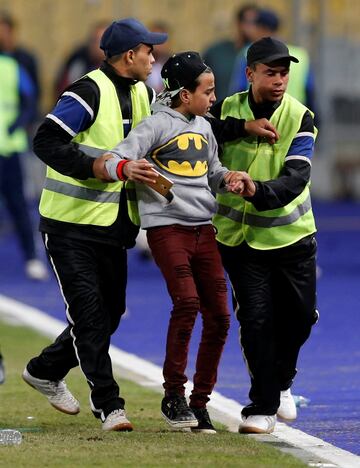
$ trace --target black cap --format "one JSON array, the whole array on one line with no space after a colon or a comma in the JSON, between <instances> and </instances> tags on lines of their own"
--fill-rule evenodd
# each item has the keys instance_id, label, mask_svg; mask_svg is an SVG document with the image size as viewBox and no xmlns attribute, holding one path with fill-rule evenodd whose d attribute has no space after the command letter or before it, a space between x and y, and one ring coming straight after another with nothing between
<instances>
[{"instance_id":1,"label":"black cap","mask_svg":"<svg viewBox=\"0 0 360 468\"><path fill-rule=\"evenodd\" d=\"M299 60L295 57L290 55L287 46L282 42L273 38L269 37L265 37L253 43L249 48L247 54L247 65L249 66L255 63L269 64L269 63L283 59L287 59L298 64Z\"/></svg>"},{"instance_id":2,"label":"black cap","mask_svg":"<svg viewBox=\"0 0 360 468\"><path fill-rule=\"evenodd\" d=\"M198 53L193 51L188 51L172 55L165 63L162 68L161 74L166 90L174 91L191 84L196 78L208 68Z\"/></svg>"},{"instance_id":3,"label":"black cap","mask_svg":"<svg viewBox=\"0 0 360 468\"><path fill-rule=\"evenodd\" d=\"M107 57L110 57L127 51L141 44L156 45L164 43L169 36L165 33L150 32L143 24L134 18L125 18L125 19L114 21L104 32L100 42L100 47L105 53Z\"/></svg>"}]
</instances>

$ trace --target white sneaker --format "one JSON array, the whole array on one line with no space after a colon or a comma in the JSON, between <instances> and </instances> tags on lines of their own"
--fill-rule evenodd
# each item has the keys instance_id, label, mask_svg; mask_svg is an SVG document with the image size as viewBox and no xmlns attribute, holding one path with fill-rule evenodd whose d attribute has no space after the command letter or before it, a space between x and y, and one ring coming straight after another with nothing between
<instances>
[{"instance_id":1,"label":"white sneaker","mask_svg":"<svg viewBox=\"0 0 360 468\"><path fill-rule=\"evenodd\" d=\"M64 413L74 415L80 412L80 406L78 402L67 388L65 381L61 380L57 381L52 381L35 378L25 369L22 375L23 380L28 384L45 396L46 396L51 405L58 410Z\"/></svg>"},{"instance_id":2,"label":"white sneaker","mask_svg":"<svg viewBox=\"0 0 360 468\"><path fill-rule=\"evenodd\" d=\"M281 419L285 421L294 421L297 416L297 410L295 402L290 389L280 392L280 405L277 412L277 416Z\"/></svg>"},{"instance_id":3,"label":"white sneaker","mask_svg":"<svg viewBox=\"0 0 360 468\"><path fill-rule=\"evenodd\" d=\"M126 414L124 409L116 409L109 414L106 418L102 425L102 429L106 431L132 431L133 427L129 420L126 418Z\"/></svg>"},{"instance_id":4,"label":"white sneaker","mask_svg":"<svg viewBox=\"0 0 360 468\"><path fill-rule=\"evenodd\" d=\"M25 272L28 278L39 281L46 281L49 277L48 269L44 263L38 259L31 259L33 260L28 260L25 265Z\"/></svg>"},{"instance_id":5,"label":"white sneaker","mask_svg":"<svg viewBox=\"0 0 360 468\"><path fill-rule=\"evenodd\" d=\"M239 430L240 433L251 433L268 434L273 432L276 422L276 415L251 415L247 417L242 417L242 422L240 423Z\"/></svg>"}]
</instances>

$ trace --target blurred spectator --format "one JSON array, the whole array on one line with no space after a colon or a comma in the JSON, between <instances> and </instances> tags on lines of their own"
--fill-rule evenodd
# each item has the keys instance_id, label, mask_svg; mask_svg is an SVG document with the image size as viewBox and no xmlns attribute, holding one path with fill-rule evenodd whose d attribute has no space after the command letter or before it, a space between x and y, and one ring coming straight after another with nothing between
<instances>
[{"instance_id":1,"label":"blurred spectator","mask_svg":"<svg viewBox=\"0 0 360 468\"><path fill-rule=\"evenodd\" d=\"M0 53L0 166L0 193L7 207L16 229L26 261L25 272L30 279L45 280L48 274L45 265L36 258L34 237L29 214L23 188L23 175L20 160L20 155L28 150L28 141L25 129L32 121L34 108L37 96L35 87L28 73L14 58L6 54Z\"/></svg>"},{"instance_id":2,"label":"blurred spectator","mask_svg":"<svg viewBox=\"0 0 360 468\"><path fill-rule=\"evenodd\" d=\"M17 44L17 25L13 17L6 12L0 12L0 53L9 55L16 59L19 64L24 68L32 80L34 87L34 94L35 98L33 104L32 111L32 115L28 123L34 124L38 116L38 104L40 96L40 86L38 68L38 63L35 55L25 48Z\"/></svg>"},{"instance_id":3,"label":"blurred spectator","mask_svg":"<svg viewBox=\"0 0 360 468\"><path fill-rule=\"evenodd\" d=\"M233 68L239 51L252 40L252 31L257 14L258 8L253 4L249 4L240 8L237 12L235 18L235 36L233 40L227 39L216 42L209 47L202 55L205 61L213 71L216 79L216 92L217 102L228 96L229 87Z\"/></svg>"},{"instance_id":4,"label":"blurred spectator","mask_svg":"<svg viewBox=\"0 0 360 468\"><path fill-rule=\"evenodd\" d=\"M318 126L318 118L316 110L314 80L314 76L310 64L309 54L304 48L293 45L287 44L290 54L298 58L300 63L294 63L290 66L292 71L288 85L287 92L305 105L315 113L315 122ZM253 43L263 37L272 36L276 36L280 26L280 20L278 16L274 11L267 9L260 9L255 20L255 26L251 31L250 39ZM229 92L233 93L248 90L248 83L246 77L246 57L248 46L239 53L234 68Z\"/></svg>"},{"instance_id":5,"label":"blurred spectator","mask_svg":"<svg viewBox=\"0 0 360 468\"><path fill-rule=\"evenodd\" d=\"M171 54L171 51L169 41L159 45L154 45L153 50L153 55L155 59L152 70L151 74L147 80L146 84L154 89L157 94L163 90L164 88L163 82L161 76L161 70L163 65L167 60ZM160 21L156 21L150 25L149 30L155 32L165 33L169 34L169 26L164 22Z\"/></svg>"},{"instance_id":6,"label":"blurred spectator","mask_svg":"<svg viewBox=\"0 0 360 468\"><path fill-rule=\"evenodd\" d=\"M100 21L91 27L87 41L79 47L75 49L65 61L65 62L61 68L55 83L55 90L57 97L73 82L87 73L100 67L104 59L104 53L100 48L100 40L106 28L109 24L109 21Z\"/></svg>"},{"instance_id":7,"label":"blurred spectator","mask_svg":"<svg viewBox=\"0 0 360 468\"><path fill-rule=\"evenodd\" d=\"M0 354L0 384L3 384L5 381L5 370L3 361L3 357L1 353Z\"/></svg>"},{"instance_id":8,"label":"blurred spectator","mask_svg":"<svg viewBox=\"0 0 360 468\"><path fill-rule=\"evenodd\" d=\"M0 52L4 54L12 56L26 71L32 80L34 87L35 98L32 106L29 110L31 113L27 119L26 130L28 134L29 141L31 141L36 128L36 124L39 119L40 115L39 107L41 90L40 85L38 63L36 56L30 51L23 47L18 45L18 25L14 18L7 12L4 11L0 13ZM44 174L44 168L35 157L31 150L28 150L25 157L22 160L22 165L26 176L24 181L25 187L25 194L29 197L37 200L39 196Z\"/></svg>"}]
</instances>

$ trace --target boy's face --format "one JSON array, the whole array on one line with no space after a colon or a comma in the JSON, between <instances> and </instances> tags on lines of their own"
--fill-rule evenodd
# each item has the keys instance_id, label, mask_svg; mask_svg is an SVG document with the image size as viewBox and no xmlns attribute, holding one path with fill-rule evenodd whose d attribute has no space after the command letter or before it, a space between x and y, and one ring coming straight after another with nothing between
<instances>
[{"instance_id":1,"label":"boy's face","mask_svg":"<svg viewBox=\"0 0 360 468\"><path fill-rule=\"evenodd\" d=\"M247 78L252 87L253 96L256 103L261 103L267 101L274 102L279 101L282 99L287 87L289 78L289 68L290 66L288 62L278 63L274 62L270 64L256 64L255 69L247 67L246 72Z\"/></svg>"},{"instance_id":2,"label":"boy's face","mask_svg":"<svg viewBox=\"0 0 360 468\"><path fill-rule=\"evenodd\" d=\"M198 77L199 84L194 92L188 92L188 96L187 111L192 114L201 116L206 114L209 110L216 100L215 91L215 79L213 73L203 73Z\"/></svg>"}]
</instances>

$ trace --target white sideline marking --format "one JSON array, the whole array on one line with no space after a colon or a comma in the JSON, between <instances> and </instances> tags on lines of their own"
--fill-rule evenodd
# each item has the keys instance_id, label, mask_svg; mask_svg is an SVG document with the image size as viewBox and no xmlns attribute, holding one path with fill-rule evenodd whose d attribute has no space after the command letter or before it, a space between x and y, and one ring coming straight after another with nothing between
<instances>
[{"instance_id":1,"label":"white sideline marking","mask_svg":"<svg viewBox=\"0 0 360 468\"><path fill-rule=\"evenodd\" d=\"M310 466L334 466L350 468L360 468L360 457L330 444L320 439L307 434L299 430L291 428L284 423L277 423L276 428L273 435L279 439L306 451L331 463L330 465L323 463L310 463ZM0 315L13 321L16 320L22 324L38 331L50 338L55 338L65 329L66 323L52 317L37 309L0 294ZM110 350L111 357L114 364L130 372L138 375L143 383L149 386L161 387L163 380L162 371L160 367L145 360L133 354L124 351L111 345ZM223 417L217 419L221 422L227 418L238 425L242 406L234 400L225 397L217 392L213 392L208 407ZM187 391L192 388L192 383L188 382Z\"/></svg>"}]
</instances>

